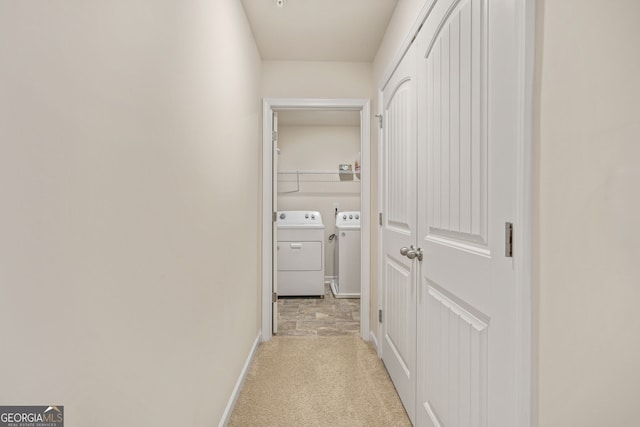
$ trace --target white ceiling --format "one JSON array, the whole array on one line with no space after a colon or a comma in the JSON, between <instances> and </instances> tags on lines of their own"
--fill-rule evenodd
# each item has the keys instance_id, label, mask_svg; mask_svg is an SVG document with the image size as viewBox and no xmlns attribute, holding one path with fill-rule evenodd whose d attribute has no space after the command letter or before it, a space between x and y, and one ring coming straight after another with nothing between
<instances>
[{"instance_id":1,"label":"white ceiling","mask_svg":"<svg viewBox=\"0 0 640 427\"><path fill-rule=\"evenodd\" d=\"M373 60L398 0L287 0L283 8L276 7L275 0L242 0L251 27L263 60L339 61L369 62Z\"/></svg>"}]
</instances>

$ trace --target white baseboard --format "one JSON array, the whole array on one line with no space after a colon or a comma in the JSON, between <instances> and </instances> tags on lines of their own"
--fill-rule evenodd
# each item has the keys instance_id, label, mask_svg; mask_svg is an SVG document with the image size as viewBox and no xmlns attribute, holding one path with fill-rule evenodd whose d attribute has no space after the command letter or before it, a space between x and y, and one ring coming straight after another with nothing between
<instances>
[{"instance_id":1,"label":"white baseboard","mask_svg":"<svg viewBox=\"0 0 640 427\"><path fill-rule=\"evenodd\" d=\"M244 365L224 411L223 415L217 427L223 427L227 425L234 407L243 385L252 363L261 340L261 332L259 331Z\"/></svg>"},{"instance_id":2,"label":"white baseboard","mask_svg":"<svg viewBox=\"0 0 640 427\"><path fill-rule=\"evenodd\" d=\"M380 352L378 342L376 336L373 332L374 331L370 331L370 341L373 345L375 349L377 354L380 355Z\"/></svg>"}]
</instances>

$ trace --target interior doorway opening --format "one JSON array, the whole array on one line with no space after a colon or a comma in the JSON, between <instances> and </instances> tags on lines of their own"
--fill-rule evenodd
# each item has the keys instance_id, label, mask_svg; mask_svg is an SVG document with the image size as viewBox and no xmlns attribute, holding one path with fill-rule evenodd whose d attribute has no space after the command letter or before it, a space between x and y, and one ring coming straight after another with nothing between
<instances>
[{"instance_id":1,"label":"interior doorway opening","mask_svg":"<svg viewBox=\"0 0 640 427\"><path fill-rule=\"evenodd\" d=\"M360 230L361 208L361 145L360 112L352 110L324 110L277 110L277 145L274 166L276 189L277 232L276 253L278 306L274 318L274 332L279 336L347 335L359 333L360 316L361 264Z\"/></svg>"},{"instance_id":2,"label":"interior doorway opening","mask_svg":"<svg viewBox=\"0 0 640 427\"><path fill-rule=\"evenodd\" d=\"M364 339L369 340L370 242L370 113L369 100L353 99L265 99L263 105L263 220L262 271L262 340L269 340L278 326L278 307L286 308L287 300L278 302L278 219L284 211L307 213L307 217L319 215L325 228L323 240L323 265L325 288L321 295L316 295L317 301L325 301L322 305L338 305L353 321L346 326ZM337 278L335 253L336 247L336 212L359 216L360 226L359 245L361 249L359 267L359 299L343 298L329 290ZM280 156L276 147L282 135L289 139L281 149ZM304 247L300 242L288 242L297 252ZM357 140L355 145L349 142L355 129ZM324 139L326 147L313 147ZM359 327L354 328L353 320L359 319ZM333 145L335 153L325 150ZM335 333L330 326L325 332ZM292 324L284 325L290 332ZM298 298L295 294L285 298ZM355 311L348 312L355 305ZM346 146L340 144L341 138Z\"/></svg>"}]
</instances>

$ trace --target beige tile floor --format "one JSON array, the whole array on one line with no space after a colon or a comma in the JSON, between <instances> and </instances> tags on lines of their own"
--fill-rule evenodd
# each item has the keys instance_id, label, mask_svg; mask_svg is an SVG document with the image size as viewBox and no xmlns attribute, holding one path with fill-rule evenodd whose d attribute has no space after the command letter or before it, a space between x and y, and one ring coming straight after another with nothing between
<instances>
[{"instance_id":1,"label":"beige tile floor","mask_svg":"<svg viewBox=\"0 0 640 427\"><path fill-rule=\"evenodd\" d=\"M325 298L313 297L279 297L278 302L278 336L312 336L345 335L358 334L360 326L360 299L336 299L331 292L329 285L325 285Z\"/></svg>"}]
</instances>

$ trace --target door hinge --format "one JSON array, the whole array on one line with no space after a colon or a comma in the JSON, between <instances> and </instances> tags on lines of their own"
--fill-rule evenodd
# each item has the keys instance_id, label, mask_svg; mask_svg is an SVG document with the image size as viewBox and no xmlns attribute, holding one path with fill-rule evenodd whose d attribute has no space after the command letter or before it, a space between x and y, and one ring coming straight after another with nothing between
<instances>
[{"instance_id":1,"label":"door hinge","mask_svg":"<svg viewBox=\"0 0 640 427\"><path fill-rule=\"evenodd\" d=\"M378 319L379 323L382 323L383 316L382 312L383 313L382 309L379 309L378 315Z\"/></svg>"},{"instance_id":2,"label":"door hinge","mask_svg":"<svg viewBox=\"0 0 640 427\"><path fill-rule=\"evenodd\" d=\"M272 142L278 141L277 140L277 135L278 135L277 131L272 131Z\"/></svg>"},{"instance_id":3,"label":"door hinge","mask_svg":"<svg viewBox=\"0 0 640 427\"><path fill-rule=\"evenodd\" d=\"M505 222L505 257L513 257L513 224L509 222Z\"/></svg>"},{"instance_id":4,"label":"door hinge","mask_svg":"<svg viewBox=\"0 0 640 427\"><path fill-rule=\"evenodd\" d=\"M277 212L273 211L275 212L272 212L272 222L276 222L277 220Z\"/></svg>"},{"instance_id":5,"label":"door hinge","mask_svg":"<svg viewBox=\"0 0 640 427\"><path fill-rule=\"evenodd\" d=\"M379 225L382 226L383 224L383 215L381 211L379 214Z\"/></svg>"},{"instance_id":6,"label":"door hinge","mask_svg":"<svg viewBox=\"0 0 640 427\"><path fill-rule=\"evenodd\" d=\"M276 303L278 298L277 294L278 293L274 292L272 294L272 303Z\"/></svg>"},{"instance_id":7,"label":"door hinge","mask_svg":"<svg viewBox=\"0 0 640 427\"><path fill-rule=\"evenodd\" d=\"M377 114L374 116L378 119L379 125L379 126L382 130L383 126L383 115L381 114Z\"/></svg>"}]
</instances>

